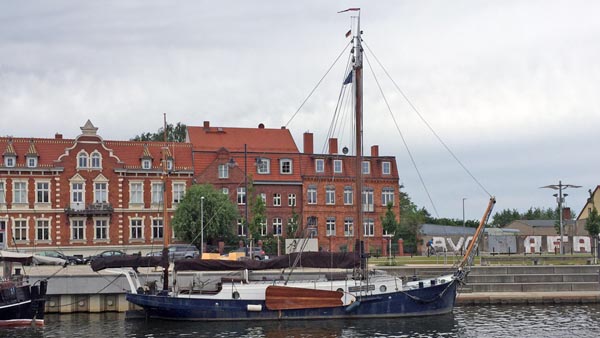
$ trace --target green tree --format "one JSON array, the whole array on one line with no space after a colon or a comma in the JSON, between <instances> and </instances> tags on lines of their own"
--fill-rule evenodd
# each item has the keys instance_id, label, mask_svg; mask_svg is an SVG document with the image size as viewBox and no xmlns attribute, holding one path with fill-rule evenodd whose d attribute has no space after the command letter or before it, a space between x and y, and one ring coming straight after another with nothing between
<instances>
[{"instance_id":1,"label":"green tree","mask_svg":"<svg viewBox=\"0 0 600 338\"><path fill-rule=\"evenodd\" d=\"M167 141L172 142L185 142L186 138L186 132L187 128L185 124L179 122L174 126L171 124L167 124ZM164 127L160 127L155 133L148 132L138 135L131 139L133 141L164 141Z\"/></svg>"},{"instance_id":2,"label":"green tree","mask_svg":"<svg viewBox=\"0 0 600 338\"><path fill-rule=\"evenodd\" d=\"M295 238L299 229L299 216L294 207L292 207L292 210L291 217L288 221L286 228L285 238Z\"/></svg>"},{"instance_id":3,"label":"green tree","mask_svg":"<svg viewBox=\"0 0 600 338\"><path fill-rule=\"evenodd\" d=\"M407 193L400 192L400 219L398 228L397 237L404 239L405 250L416 253L418 234L420 224L424 223L429 215L426 209L423 208L419 209L411 200Z\"/></svg>"},{"instance_id":4,"label":"green tree","mask_svg":"<svg viewBox=\"0 0 600 338\"><path fill-rule=\"evenodd\" d=\"M495 213L493 217L492 223L493 225L498 227L502 227L516 220L522 219L522 217L520 213L515 209L509 210L511 209L505 209L503 210Z\"/></svg>"},{"instance_id":5,"label":"green tree","mask_svg":"<svg viewBox=\"0 0 600 338\"><path fill-rule=\"evenodd\" d=\"M389 202L386 206L386 210L385 214L381 218L381 222L384 230L387 234L392 235L396 238L398 232L399 224L397 221L396 216L393 211L393 203Z\"/></svg>"},{"instance_id":6,"label":"green tree","mask_svg":"<svg viewBox=\"0 0 600 338\"><path fill-rule=\"evenodd\" d=\"M585 224L585 228L593 239L594 247L593 245L592 251L595 257L596 248L598 247L598 236L600 232L600 217L597 210L595 206L594 206L589 214Z\"/></svg>"},{"instance_id":7,"label":"green tree","mask_svg":"<svg viewBox=\"0 0 600 338\"><path fill-rule=\"evenodd\" d=\"M222 240L228 242L233 240L233 235L232 225L238 217L238 211L236 206L229 200L227 196L216 190L212 185L205 184L191 186L187 191L181 202L178 206L173 218L172 225L177 238L199 245L201 240L201 204L203 205L204 217L204 236L205 242L213 242L217 240ZM201 197L205 200L201 203Z\"/></svg>"},{"instance_id":8,"label":"green tree","mask_svg":"<svg viewBox=\"0 0 600 338\"><path fill-rule=\"evenodd\" d=\"M250 234L255 241L259 240L261 237L261 229L266 223L266 206L261 196L257 195L258 196L249 197L254 201L250 204L252 215L248 226Z\"/></svg>"}]
</instances>

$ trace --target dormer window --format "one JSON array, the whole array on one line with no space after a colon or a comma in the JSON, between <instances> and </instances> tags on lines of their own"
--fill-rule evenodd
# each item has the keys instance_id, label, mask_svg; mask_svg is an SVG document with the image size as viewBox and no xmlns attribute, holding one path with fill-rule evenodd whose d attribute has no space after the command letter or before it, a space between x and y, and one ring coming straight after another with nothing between
<instances>
[{"instance_id":1,"label":"dormer window","mask_svg":"<svg viewBox=\"0 0 600 338\"><path fill-rule=\"evenodd\" d=\"M322 173L324 172L324 168L325 162L324 164L324 159L316 159L315 162L315 171L318 173Z\"/></svg>"},{"instance_id":2,"label":"dormer window","mask_svg":"<svg viewBox=\"0 0 600 338\"><path fill-rule=\"evenodd\" d=\"M293 173L292 160L290 159L281 159L280 162L280 173L283 174L291 174Z\"/></svg>"},{"instance_id":3,"label":"dormer window","mask_svg":"<svg viewBox=\"0 0 600 338\"><path fill-rule=\"evenodd\" d=\"M27 157L27 167L32 168L33 168L37 167L38 161L37 157L29 156L31 157Z\"/></svg>"},{"instance_id":4,"label":"dormer window","mask_svg":"<svg viewBox=\"0 0 600 338\"><path fill-rule=\"evenodd\" d=\"M15 167L16 161L16 157L14 156L6 156L4 159L5 166L8 167Z\"/></svg>"},{"instance_id":5,"label":"dormer window","mask_svg":"<svg viewBox=\"0 0 600 338\"><path fill-rule=\"evenodd\" d=\"M172 171L173 169L173 161L172 159L168 159L167 162L167 169L168 171Z\"/></svg>"},{"instance_id":6,"label":"dormer window","mask_svg":"<svg viewBox=\"0 0 600 338\"><path fill-rule=\"evenodd\" d=\"M79 152L77 159L78 157L77 165L78 163L78 168L87 168L88 166L88 154L85 152Z\"/></svg>"},{"instance_id":7,"label":"dormer window","mask_svg":"<svg viewBox=\"0 0 600 338\"><path fill-rule=\"evenodd\" d=\"M260 174L269 174L270 172L270 160L266 158L258 158L256 162L257 168L257 173Z\"/></svg>"},{"instance_id":8,"label":"dormer window","mask_svg":"<svg viewBox=\"0 0 600 338\"><path fill-rule=\"evenodd\" d=\"M145 169L151 169L151 160L149 159L143 159L142 162L142 168Z\"/></svg>"}]
</instances>

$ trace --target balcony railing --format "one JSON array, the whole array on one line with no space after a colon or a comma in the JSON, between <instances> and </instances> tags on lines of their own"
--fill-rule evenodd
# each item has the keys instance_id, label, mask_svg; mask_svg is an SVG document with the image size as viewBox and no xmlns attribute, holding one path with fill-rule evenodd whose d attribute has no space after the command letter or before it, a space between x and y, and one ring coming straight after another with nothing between
<instances>
[{"instance_id":1,"label":"balcony railing","mask_svg":"<svg viewBox=\"0 0 600 338\"><path fill-rule=\"evenodd\" d=\"M112 215L114 209L110 203L95 203L89 204L83 208L83 204L78 203L76 204L71 204L69 207L65 208L65 213L69 216L108 216Z\"/></svg>"}]
</instances>

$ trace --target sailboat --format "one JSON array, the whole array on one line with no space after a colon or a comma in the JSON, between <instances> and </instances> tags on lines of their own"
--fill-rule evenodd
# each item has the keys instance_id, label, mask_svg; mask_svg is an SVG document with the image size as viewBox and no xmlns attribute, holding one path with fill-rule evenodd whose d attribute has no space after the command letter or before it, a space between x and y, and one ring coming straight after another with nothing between
<instances>
[{"instance_id":1,"label":"sailboat","mask_svg":"<svg viewBox=\"0 0 600 338\"><path fill-rule=\"evenodd\" d=\"M4 264L4 274L0 281L0 327L19 326L33 325L40 326L44 325L45 298L47 287L47 281L43 280L37 285L30 285L24 275L21 274L21 268L15 268L13 272L13 263L30 264L34 261L34 255L6 251L2 250L0 253L0 262Z\"/></svg>"},{"instance_id":2,"label":"sailboat","mask_svg":"<svg viewBox=\"0 0 600 338\"><path fill-rule=\"evenodd\" d=\"M179 320L218 321L368 318L439 315L451 312L455 304L458 287L468 273L468 268L474 257L476 247L495 202L492 198L475 234L459 264L448 274L424 280L410 280L368 269L368 255L364 253L362 241L358 237L353 252L301 252L277 257L267 261L182 260L174 262L173 283L160 289L143 285L138 278L137 267L150 266L159 262L150 257L126 258L134 269L118 270L126 276L130 286L126 299L142 309L146 317ZM362 54L360 20L358 15L353 45L354 52L353 75L355 102L356 144L356 191L362 191L362 78ZM220 278L210 283L176 283L178 272L193 271L203 273L221 271L240 271L240 276L233 278ZM123 258L116 257L109 261L96 260L91 264L94 270L124 267ZM293 278L294 274L308 269L330 269L337 272L312 278L303 273L304 278ZM252 279L252 273L262 270L276 271L276 278ZM357 211L357 224L362 224L363 217L360 203L355 203ZM168 262L163 259L161 264L168 272ZM165 284L169 277L165 272Z\"/></svg>"}]
</instances>

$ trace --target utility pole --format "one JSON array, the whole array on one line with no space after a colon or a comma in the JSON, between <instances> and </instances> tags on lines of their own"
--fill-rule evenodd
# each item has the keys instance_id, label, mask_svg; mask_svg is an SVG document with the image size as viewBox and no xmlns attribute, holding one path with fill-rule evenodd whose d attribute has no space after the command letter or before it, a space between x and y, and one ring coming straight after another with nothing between
<instances>
[{"instance_id":1,"label":"utility pole","mask_svg":"<svg viewBox=\"0 0 600 338\"><path fill-rule=\"evenodd\" d=\"M541 188L547 188L555 190L558 190L558 194L553 194L556 198L559 210L559 216L560 238L559 244L560 246L560 253L564 255L563 234L563 208L564 198L568 194L563 194L563 190L569 188L579 188L582 186L567 184L562 184L562 181L559 180L559 185L551 185L540 187Z\"/></svg>"}]
</instances>

